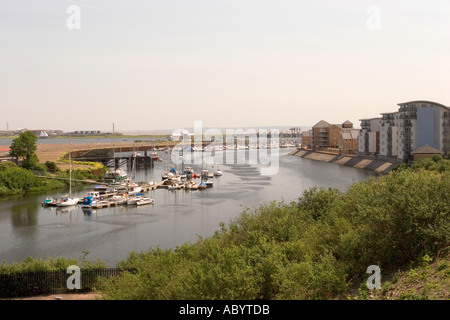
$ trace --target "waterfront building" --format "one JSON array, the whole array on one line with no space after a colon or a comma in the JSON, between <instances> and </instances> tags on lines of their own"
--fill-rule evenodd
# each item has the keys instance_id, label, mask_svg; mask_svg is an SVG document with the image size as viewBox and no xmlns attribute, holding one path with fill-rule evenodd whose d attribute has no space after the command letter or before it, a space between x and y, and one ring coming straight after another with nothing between
<instances>
[{"instance_id":1,"label":"waterfront building","mask_svg":"<svg viewBox=\"0 0 450 320\"><path fill-rule=\"evenodd\" d=\"M442 104L428 101L413 101L399 104L399 138L398 161L408 161L413 160L413 156L412 151L423 146L428 145L444 153L448 153L450 140L450 109Z\"/></svg>"},{"instance_id":2,"label":"waterfront building","mask_svg":"<svg viewBox=\"0 0 450 320\"><path fill-rule=\"evenodd\" d=\"M315 149L328 148L329 146L329 129L331 125L331 124L323 120L322 120L315 124L312 128L312 147Z\"/></svg>"},{"instance_id":3,"label":"waterfront building","mask_svg":"<svg viewBox=\"0 0 450 320\"><path fill-rule=\"evenodd\" d=\"M351 130L353 129L353 124L348 120L341 124L331 124L326 121L322 120L312 127L312 144L314 149L333 148L339 148L340 141L341 137L341 132Z\"/></svg>"},{"instance_id":4,"label":"waterfront building","mask_svg":"<svg viewBox=\"0 0 450 320\"><path fill-rule=\"evenodd\" d=\"M340 131L339 138L338 149L339 147L339 152L343 154L357 154L358 152L358 142L359 130L357 129L345 129Z\"/></svg>"},{"instance_id":5,"label":"waterfront building","mask_svg":"<svg viewBox=\"0 0 450 320\"><path fill-rule=\"evenodd\" d=\"M385 159L401 162L413 161L415 158L424 156L414 156L414 151L417 150L416 154L420 154L420 148L427 145L442 154L447 154L450 150L450 109L443 105L435 102L419 100L398 104L399 108L397 112L382 113L382 118L364 119L361 120L361 128L359 136L359 155L375 155ZM432 150L427 147L427 151Z\"/></svg>"},{"instance_id":6,"label":"waterfront building","mask_svg":"<svg viewBox=\"0 0 450 320\"><path fill-rule=\"evenodd\" d=\"M391 112L389 113L382 113L381 123L380 130L380 157L387 160L391 160L396 161L398 154L399 128L399 122L400 112Z\"/></svg>"},{"instance_id":7,"label":"waterfront building","mask_svg":"<svg viewBox=\"0 0 450 320\"><path fill-rule=\"evenodd\" d=\"M420 147L412 151L413 157L413 161L416 161L425 158L430 158L434 155L437 154L442 156L442 151L433 147L429 146L430 145L426 145L421 147Z\"/></svg>"},{"instance_id":8,"label":"waterfront building","mask_svg":"<svg viewBox=\"0 0 450 320\"><path fill-rule=\"evenodd\" d=\"M301 143L303 148L312 148L312 130L307 130L309 131L302 131L301 134Z\"/></svg>"},{"instance_id":9,"label":"waterfront building","mask_svg":"<svg viewBox=\"0 0 450 320\"><path fill-rule=\"evenodd\" d=\"M359 132L358 139L358 155L368 156L370 155L374 156L378 156L380 149L380 138L381 118L372 118L368 119L361 119L361 128Z\"/></svg>"}]
</instances>

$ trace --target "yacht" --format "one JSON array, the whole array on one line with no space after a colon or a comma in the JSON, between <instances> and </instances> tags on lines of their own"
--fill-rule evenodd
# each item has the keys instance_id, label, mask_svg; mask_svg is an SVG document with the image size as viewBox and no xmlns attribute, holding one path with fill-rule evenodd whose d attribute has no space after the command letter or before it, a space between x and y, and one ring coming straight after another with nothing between
<instances>
[{"instance_id":1,"label":"yacht","mask_svg":"<svg viewBox=\"0 0 450 320\"><path fill-rule=\"evenodd\" d=\"M57 207L65 207L77 205L79 201L79 198L76 198L72 197L69 193L69 195L62 196L61 198L56 204Z\"/></svg>"},{"instance_id":2,"label":"yacht","mask_svg":"<svg viewBox=\"0 0 450 320\"><path fill-rule=\"evenodd\" d=\"M127 178L127 173L124 169L120 168L117 169L113 171L107 171L104 177L105 180L110 180L119 181Z\"/></svg>"}]
</instances>

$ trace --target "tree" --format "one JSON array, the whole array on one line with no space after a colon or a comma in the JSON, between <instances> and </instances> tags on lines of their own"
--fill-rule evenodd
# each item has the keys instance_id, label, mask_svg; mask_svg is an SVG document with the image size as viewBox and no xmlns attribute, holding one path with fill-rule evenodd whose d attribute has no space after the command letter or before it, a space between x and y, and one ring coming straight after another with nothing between
<instances>
[{"instance_id":1,"label":"tree","mask_svg":"<svg viewBox=\"0 0 450 320\"><path fill-rule=\"evenodd\" d=\"M27 169L31 169L36 166L39 162L38 158L35 152L37 148L36 146L37 136L32 132L29 131L21 133L19 137L13 140L10 149L10 155L23 159L22 163L22 167Z\"/></svg>"}]
</instances>

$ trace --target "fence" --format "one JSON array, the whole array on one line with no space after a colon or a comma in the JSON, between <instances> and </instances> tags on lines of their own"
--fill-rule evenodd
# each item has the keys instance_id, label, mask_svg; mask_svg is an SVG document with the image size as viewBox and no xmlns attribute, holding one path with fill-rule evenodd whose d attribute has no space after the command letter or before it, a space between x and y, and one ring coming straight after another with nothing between
<instances>
[{"instance_id":1,"label":"fence","mask_svg":"<svg viewBox=\"0 0 450 320\"><path fill-rule=\"evenodd\" d=\"M80 276L81 289L69 289L67 286L67 281L70 276L66 270L57 270L11 274L0 274L0 298L13 298L38 295L46 294L65 293L75 293L88 292L92 290L98 282L98 278L107 278L119 275L122 271L135 272L134 269L105 268L103 269L81 269Z\"/></svg>"}]
</instances>

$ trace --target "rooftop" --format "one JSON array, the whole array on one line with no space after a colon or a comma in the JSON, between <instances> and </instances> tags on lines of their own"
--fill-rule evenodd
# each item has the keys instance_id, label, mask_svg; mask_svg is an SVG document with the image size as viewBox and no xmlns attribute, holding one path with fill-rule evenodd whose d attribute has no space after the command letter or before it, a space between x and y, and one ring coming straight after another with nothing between
<instances>
[{"instance_id":1,"label":"rooftop","mask_svg":"<svg viewBox=\"0 0 450 320\"><path fill-rule=\"evenodd\" d=\"M428 145L424 145L412 151L412 154L442 154L442 152L440 150Z\"/></svg>"},{"instance_id":2,"label":"rooftop","mask_svg":"<svg viewBox=\"0 0 450 320\"><path fill-rule=\"evenodd\" d=\"M326 128L330 126L330 123L327 122L323 120L319 121L315 126L314 124L313 128Z\"/></svg>"},{"instance_id":3,"label":"rooftop","mask_svg":"<svg viewBox=\"0 0 450 320\"><path fill-rule=\"evenodd\" d=\"M423 100L415 100L417 101L413 101L402 103L397 104L400 106L402 106L410 104L430 104L439 106L448 109L449 107L439 103L431 101Z\"/></svg>"}]
</instances>

